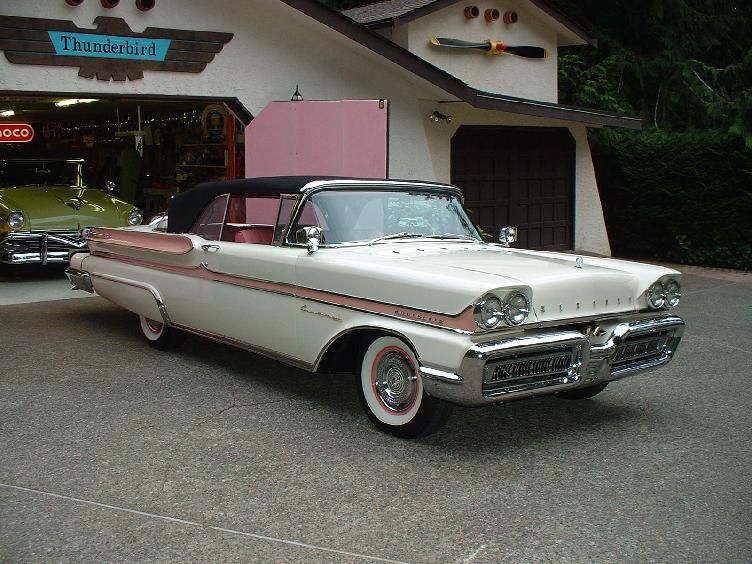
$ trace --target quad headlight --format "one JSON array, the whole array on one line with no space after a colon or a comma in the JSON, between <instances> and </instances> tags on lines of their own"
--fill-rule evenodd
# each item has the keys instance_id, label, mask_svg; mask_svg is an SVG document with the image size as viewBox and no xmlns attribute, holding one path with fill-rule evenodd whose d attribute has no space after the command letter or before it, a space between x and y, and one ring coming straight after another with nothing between
<instances>
[{"instance_id":1,"label":"quad headlight","mask_svg":"<svg viewBox=\"0 0 752 564\"><path fill-rule=\"evenodd\" d=\"M514 326L522 324L527 318L529 314L529 300L522 292L513 292L505 297L503 300L493 294L489 294L476 303L474 312L475 314L476 323L481 329L490 330L494 329L505 323L510 326Z\"/></svg>"},{"instance_id":2,"label":"quad headlight","mask_svg":"<svg viewBox=\"0 0 752 564\"><path fill-rule=\"evenodd\" d=\"M20 228L23 224L25 219L23 213L19 211L15 212L12 212L8 215L7 222L10 227L15 229Z\"/></svg>"},{"instance_id":3,"label":"quad headlight","mask_svg":"<svg viewBox=\"0 0 752 564\"><path fill-rule=\"evenodd\" d=\"M516 293L508 298L508 306L506 310L505 319L507 323L514 326L519 325L525 321L529 314L529 302L526 296L521 293Z\"/></svg>"},{"instance_id":4,"label":"quad headlight","mask_svg":"<svg viewBox=\"0 0 752 564\"><path fill-rule=\"evenodd\" d=\"M665 292L666 302L669 307L676 307L679 303L681 299L682 295L680 286L677 281L670 281L665 287Z\"/></svg>"},{"instance_id":5,"label":"quad headlight","mask_svg":"<svg viewBox=\"0 0 752 564\"><path fill-rule=\"evenodd\" d=\"M140 225L143 219L143 214L140 209L135 208L128 214L128 223L131 225Z\"/></svg>"},{"instance_id":6,"label":"quad headlight","mask_svg":"<svg viewBox=\"0 0 752 564\"><path fill-rule=\"evenodd\" d=\"M651 285L647 292L648 305L653 309L660 309L666 307L676 307L679 303L681 299L681 291L679 283L675 280L669 280L664 283L659 281Z\"/></svg>"},{"instance_id":7,"label":"quad headlight","mask_svg":"<svg viewBox=\"0 0 752 564\"><path fill-rule=\"evenodd\" d=\"M500 299L495 296L488 296L476 305L476 321L481 328L492 329L498 326L503 319L503 315L504 307Z\"/></svg>"}]
</instances>

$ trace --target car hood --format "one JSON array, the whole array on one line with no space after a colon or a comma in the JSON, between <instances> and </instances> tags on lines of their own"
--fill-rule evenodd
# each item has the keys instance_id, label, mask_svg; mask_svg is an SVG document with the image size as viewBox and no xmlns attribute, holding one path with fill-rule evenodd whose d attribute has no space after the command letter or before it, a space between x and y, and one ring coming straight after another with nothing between
<instances>
[{"instance_id":1,"label":"car hood","mask_svg":"<svg viewBox=\"0 0 752 564\"><path fill-rule=\"evenodd\" d=\"M680 277L678 272L662 267L606 258L583 257L580 266L577 255L560 253L510 249L493 244L470 244L454 242L413 242L380 244L364 247L322 249L312 256L320 255L322 260L310 260L310 268L300 268L301 283L325 287L344 294L351 294L353 286L360 288L361 297L448 314L458 314L487 292L495 291L503 295L509 289L527 290L532 297L532 321L550 321L578 317L636 311L646 307L644 292L651 284L662 277Z\"/></svg>"},{"instance_id":2,"label":"car hood","mask_svg":"<svg viewBox=\"0 0 752 564\"><path fill-rule=\"evenodd\" d=\"M22 211L27 219L23 230L69 229L75 230L89 226L119 227L125 224L124 214L130 211L133 206L115 198L100 189L59 186L19 186L0 190L0 198L9 211Z\"/></svg>"}]
</instances>

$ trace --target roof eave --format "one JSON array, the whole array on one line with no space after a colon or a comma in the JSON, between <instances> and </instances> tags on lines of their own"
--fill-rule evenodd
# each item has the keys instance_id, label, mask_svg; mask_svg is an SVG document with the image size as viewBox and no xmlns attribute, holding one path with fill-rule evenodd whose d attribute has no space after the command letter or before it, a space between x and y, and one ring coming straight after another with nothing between
<instances>
[{"instance_id":1,"label":"roof eave","mask_svg":"<svg viewBox=\"0 0 752 564\"><path fill-rule=\"evenodd\" d=\"M579 123L592 126L605 126L638 129L642 129L642 119L596 110L512 97L488 92L483 92L471 87L457 78L343 15L322 5L314 0L280 0L286 4L380 55L475 108L502 111L512 113Z\"/></svg>"},{"instance_id":2,"label":"roof eave","mask_svg":"<svg viewBox=\"0 0 752 564\"><path fill-rule=\"evenodd\" d=\"M437 0L437 1L427 5L416 8L400 16L393 18L386 18L366 23L360 24L371 29L380 29L397 25L405 24L439 10L450 6L457 3L460 0ZM530 0L534 5L572 33L578 37L584 42L594 47L597 47L597 39L549 4L544 0Z\"/></svg>"}]
</instances>

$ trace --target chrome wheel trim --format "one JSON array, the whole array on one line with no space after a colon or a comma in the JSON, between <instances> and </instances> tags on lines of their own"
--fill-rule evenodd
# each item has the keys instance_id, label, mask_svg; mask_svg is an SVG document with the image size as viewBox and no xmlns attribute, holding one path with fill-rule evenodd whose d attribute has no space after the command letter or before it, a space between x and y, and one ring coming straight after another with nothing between
<instances>
[{"instance_id":1,"label":"chrome wheel trim","mask_svg":"<svg viewBox=\"0 0 752 564\"><path fill-rule=\"evenodd\" d=\"M393 426L401 426L410 423L417 415L421 407L423 396L422 380L417 372L419 365L417 359L410 348L401 340L395 337L385 336L377 339L369 346L364 355L360 375L363 396L368 409L375 418L385 424ZM376 381L377 368L382 364L381 360L389 351L399 351L406 365L411 367L411 374L415 376L415 380L409 379L409 374L402 373L401 377L392 370L392 377L399 379L404 376L408 377L407 381L410 385L406 389L411 391L406 395L393 394L398 388L390 385L382 390L390 390L393 395L400 398L396 405L401 407L400 411L390 408L377 388ZM389 375L389 358L383 365L382 374Z\"/></svg>"},{"instance_id":2,"label":"chrome wheel trim","mask_svg":"<svg viewBox=\"0 0 752 564\"><path fill-rule=\"evenodd\" d=\"M390 347L381 351L377 357L373 369L373 383L377 395L386 408L398 413L403 412L413 405L417 396L417 378L414 367L409 359L399 347Z\"/></svg>"}]
</instances>

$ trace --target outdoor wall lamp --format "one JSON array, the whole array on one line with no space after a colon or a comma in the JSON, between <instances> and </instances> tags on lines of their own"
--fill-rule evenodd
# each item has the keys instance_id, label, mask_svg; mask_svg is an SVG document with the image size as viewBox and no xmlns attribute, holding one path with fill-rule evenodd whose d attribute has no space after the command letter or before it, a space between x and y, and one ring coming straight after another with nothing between
<instances>
[{"instance_id":1,"label":"outdoor wall lamp","mask_svg":"<svg viewBox=\"0 0 752 564\"><path fill-rule=\"evenodd\" d=\"M303 101L304 99L300 93L299 90L299 86L297 85L294 93L291 98L291 102Z\"/></svg>"},{"instance_id":2,"label":"outdoor wall lamp","mask_svg":"<svg viewBox=\"0 0 752 564\"><path fill-rule=\"evenodd\" d=\"M429 120L435 123L437 123L442 120L446 122L447 124L451 123L452 119L453 119L451 115L447 115L439 112L440 111L435 111L427 117Z\"/></svg>"}]
</instances>

